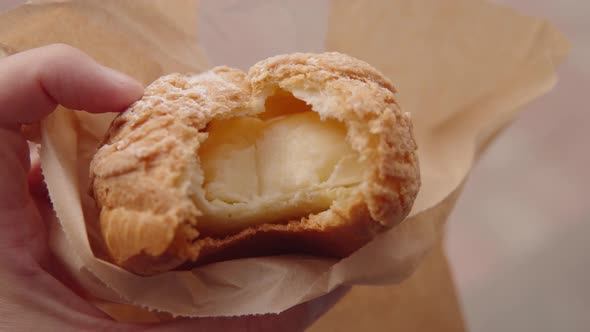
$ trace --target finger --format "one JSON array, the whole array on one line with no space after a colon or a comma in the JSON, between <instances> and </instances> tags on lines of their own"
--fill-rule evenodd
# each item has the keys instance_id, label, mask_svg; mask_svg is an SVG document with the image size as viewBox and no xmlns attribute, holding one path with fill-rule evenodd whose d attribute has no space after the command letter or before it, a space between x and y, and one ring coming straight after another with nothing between
<instances>
[{"instance_id":1,"label":"finger","mask_svg":"<svg viewBox=\"0 0 590 332\"><path fill-rule=\"evenodd\" d=\"M84 53L70 46L58 44L30 50L0 59L0 95L0 125L10 125L35 122L54 110L58 103L68 108L93 112L116 112L124 109L141 97L143 90L141 84L125 75L100 65Z\"/></svg>"},{"instance_id":2,"label":"finger","mask_svg":"<svg viewBox=\"0 0 590 332\"><path fill-rule=\"evenodd\" d=\"M21 123L36 122L53 110L58 103L70 108L88 110L94 112L110 112L122 110L142 95L142 86L130 78L98 64L85 54L71 47L63 45L52 45L16 54L0 59L0 138L0 230L0 249L13 250L26 248L31 250L37 258L41 257L45 249L44 241L45 237L44 226L28 189L29 159L28 145L18 129Z\"/></svg>"},{"instance_id":3,"label":"finger","mask_svg":"<svg viewBox=\"0 0 590 332\"><path fill-rule=\"evenodd\" d=\"M62 280L57 279L44 271L25 252L17 251L11 259L20 261L18 268L13 266L8 269L4 268L0 270L0 299L2 299L2 319L0 319L0 330L5 330L6 326L11 331L33 331L37 330L50 331L114 331L114 324L108 317L62 284Z\"/></svg>"}]
</instances>

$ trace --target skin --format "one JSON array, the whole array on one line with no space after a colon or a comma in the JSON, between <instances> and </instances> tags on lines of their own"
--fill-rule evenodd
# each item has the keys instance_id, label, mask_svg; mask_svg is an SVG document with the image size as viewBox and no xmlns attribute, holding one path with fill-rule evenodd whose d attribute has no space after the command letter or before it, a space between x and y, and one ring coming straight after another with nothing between
<instances>
[{"instance_id":1,"label":"skin","mask_svg":"<svg viewBox=\"0 0 590 332\"><path fill-rule=\"evenodd\" d=\"M27 143L20 130L21 125L37 122L54 110L58 103L70 109L81 109L93 113L122 111L142 96L143 90L141 84L123 74L102 66L80 51L67 45L52 45L9 56L0 60L0 229L0 331L23 331L36 330L61 331L299 331L308 326L336 303L339 298L345 294L346 289L339 289L323 297L295 307L281 314L230 318L182 319L170 322L146 325L117 323L78 295L80 293L48 249L47 226L55 218L38 165L31 165Z\"/></svg>"}]
</instances>

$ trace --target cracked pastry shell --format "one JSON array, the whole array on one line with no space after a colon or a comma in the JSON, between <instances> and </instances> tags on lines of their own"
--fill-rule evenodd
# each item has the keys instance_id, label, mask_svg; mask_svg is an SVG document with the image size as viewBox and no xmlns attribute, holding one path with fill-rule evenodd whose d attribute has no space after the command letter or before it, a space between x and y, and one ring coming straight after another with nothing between
<instances>
[{"instance_id":1,"label":"cracked pastry shell","mask_svg":"<svg viewBox=\"0 0 590 332\"><path fill-rule=\"evenodd\" d=\"M90 165L91 191L100 212L100 227L106 247L113 262L133 272L145 275L222 260L286 253L306 254L341 258L347 256L367 243L377 234L400 223L410 211L420 185L416 148L409 115L400 111L391 82L367 63L339 53L309 54L298 53L269 58L254 65L247 74L233 68L219 67L198 75L171 74L160 78L147 87L143 97L113 121ZM206 159L202 151L218 122L227 140L256 131L247 126L244 130L232 127L232 119L250 119L264 128L272 127L263 118L296 119L280 112L284 108L295 114L299 111L312 112L300 125L285 124L289 133L301 133L279 144L269 154L297 161L296 151L315 150L313 142L302 149L294 148L299 140L304 141L324 129L301 134L307 124L312 128L318 123L340 124L343 138L324 145L330 148L343 142L355 155L357 182L343 186L312 185L323 190L287 191L273 197L248 193L253 200L238 198L239 202L208 199ZM297 173L306 181L311 181L306 170L272 159L273 182L282 183L281 174ZM241 179L261 182L267 174L251 174L245 169ZM316 152L315 157L305 157L309 165L329 154ZM257 137L255 153L259 153L260 137L271 137L265 132ZM271 110L270 102L278 98L278 106ZM276 173L276 168L286 168L286 173ZM236 193L246 187L235 186ZM225 162L226 168L237 162ZM282 191L277 186L270 191Z\"/></svg>"}]
</instances>

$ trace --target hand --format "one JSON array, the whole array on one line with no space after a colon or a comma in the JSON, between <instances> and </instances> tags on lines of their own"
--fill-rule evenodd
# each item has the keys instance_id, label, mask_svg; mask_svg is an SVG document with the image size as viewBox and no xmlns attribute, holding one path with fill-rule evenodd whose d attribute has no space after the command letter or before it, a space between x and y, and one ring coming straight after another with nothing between
<instances>
[{"instance_id":1,"label":"hand","mask_svg":"<svg viewBox=\"0 0 590 332\"><path fill-rule=\"evenodd\" d=\"M0 59L0 307L0 330L15 331L141 331L224 331L228 330L253 331L295 331L304 329L328 309L344 294L345 290L338 290L322 298L300 305L281 314L233 318L183 319L165 323L143 325L118 323L112 320L78 295L73 285L60 282L68 279L60 271L59 263L54 259L48 249L47 226L53 214L38 166L34 164L31 171L28 146L20 131L20 124L35 123L54 110L58 103L72 109L81 109L92 113L122 111L142 96L143 88L139 83L121 73L99 65L81 51L65 45L53 45L28 51Z\"/></svg>"}]
</instances>

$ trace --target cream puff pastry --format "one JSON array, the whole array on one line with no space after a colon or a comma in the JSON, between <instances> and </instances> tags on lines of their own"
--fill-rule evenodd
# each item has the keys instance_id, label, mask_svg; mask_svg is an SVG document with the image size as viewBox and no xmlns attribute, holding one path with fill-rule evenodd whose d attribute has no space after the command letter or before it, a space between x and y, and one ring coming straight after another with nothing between
<instances>
[{"instance_id":1,"label":"cream puff pastry","mask_svg":"<svg viewBox=\"0 0 590 332\"><path fill-rule=\"evenodd\" d=\"M113 262L133 272L144 275L216 261L255 256L289 253L343 258L363 246L377 234L400 223L409 213L420 186L419 170L410 117L399 109L391 82L367 63L339 53L309 54L298 53L273 57L253 65L248 74L222 66L197 75L172 74L160 78L147 87L143 97L113 121L90 165L91 191L100 212L100 229Z\"/></svg>"}]
</instances>

